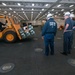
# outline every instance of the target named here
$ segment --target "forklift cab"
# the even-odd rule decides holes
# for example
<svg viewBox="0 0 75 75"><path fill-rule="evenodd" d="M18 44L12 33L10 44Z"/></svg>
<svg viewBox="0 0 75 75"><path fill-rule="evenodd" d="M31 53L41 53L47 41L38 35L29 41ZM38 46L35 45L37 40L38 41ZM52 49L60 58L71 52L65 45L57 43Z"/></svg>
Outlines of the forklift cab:
<svg viewBox="0 0 75 75"><path fill-rule="evenodd" d="M8 22L4 17L0 16L0 32L2 32L6 27L6 25Z"/></svg>
<svg viewBox="0 0 75 75"><path fill-rule="evenodd" d="M17 37L21 40L22 39L18 31L21 27L20 28L20 24L16 24L13 19L13 17L3 16L5 15L1 16L0 17L0 21L6 25L4 26L2 26L2 28L0 32L0 39L2 39L6 42L15 42L17 38Z"/></svg>
<svg viewBox="0 0 75 75"><path fill-rule="evenodd" d="M5 21L3 23L7 26L3 29L4 30L0 32L0 39L2 39L6 42L11 42L9 43L14 42L18 39L16 38L19 38L21 40L26 38L34 34L35 34L35 33L32 26L27 25L27 30L26 28L24 31L23 26L20 25L22 24L18 22L18 20L13 17L11 17L5 16L7 17L3 16L0 16L1 20L2 18L6 20L2 20Z"/></svg>

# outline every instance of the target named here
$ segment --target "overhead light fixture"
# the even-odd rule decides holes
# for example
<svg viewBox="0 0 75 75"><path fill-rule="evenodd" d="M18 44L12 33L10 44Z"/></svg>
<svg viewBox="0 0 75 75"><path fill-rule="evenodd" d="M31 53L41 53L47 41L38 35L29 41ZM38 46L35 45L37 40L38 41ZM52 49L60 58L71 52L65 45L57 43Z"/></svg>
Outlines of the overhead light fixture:
<svg viewBox="0 0 75 75"><path fill-rule="evenodd" d="M44 5L47 7L48 5L49 4Z"/></svg>
<svg viewBox="0 0 75 75"><path fill-rule="evenodd" d="M58 15L60 15L59 13Z"/></svg>
<svg viewBox="0 0 75 75"><path fill-rule="evenodd" d="M56 6L59 7L62 5L60 4L58 5Z"/></svg>
<svg viewBox="0 0 75 75"><path fill-rule="evenodd" d="M24 10L22 7L21 10Z"/></svg>
<svg viewBox="0 0 75 75"><path fill-rule="evenodd" d="M9 10L12 10L12 8L9 8Z"/></svg>
<svg viewBox="0 0 75 75"><path fill-rule="evenodd" d="M44 9L41 10L44 11Z"/></svg>
<svg viewBox="0 0 75 75"><path fill-rule="evenodd" d="M5 15L7 12L8 11L4 11Z"/></svg>
<svg viewBox="0 0 75 75"><path fill-rule="evenodd" d="M20 5L22 4L18 3L17 2L18 6L22 6Z"/></svg>
<svg viewBox="0 0 75 75"><path fill-rule="evenodd" d="M25 13L24 10L23 13Z"/></svg>
<svg viewBox="0 0 75 75"><path fill-rule="evenodd" d="M32 10L34 10L33 8Z"/></svg>
<svg viewBox="0 0 75 75"><path fill-rule="evenodd" d="M12 17L14 16L13 14Z"/></svg>
<svg viewBox="0 0 75 75"><path fill-rule="evenodd" d="M60 10L63 11L64 11L64 9Z"/></svg>
<svg viewBox="0 0 75 75"><path fill-rule="evenodd" d="M42 13L41 11L40 13Z"/></svg>
<svg viewBox="0 0 75 75"><path fill-rule="evenodd" d="M71 5L68 7L73 7L75 5Z"/></svg>
<svg viewBox="0 0 75 75"><path fill-rule="evenodd" d="M16 11L12 11L15 13L16 13Z"/></svg>
<svg viewBox="0 0 75 75"><path fill-rule="evenodd" d="M57 11L56 14L58 13Z"/></svg>
<svg viewBox="0 0 75 75"><path fill-rule="evenodd" d="M10 15L11 15L11 13L7 14Z"/></svg>
<svg viewBox="0 0 75 75"><path fill-rule="evenodd" d="M31 5L34 6L34 4Z"/></svg>
<svg viewBox="0 0 75 75"><path fill-rule="evenodd" d="M33 13L32 11L31 13Z"/></svg>
<svg viewBox="0 0 75 75"><path fill-rule="evenodd" d="M54 9L51 10L54 11Z"/></svg>
<svg viewBox="0 0 75 75"><path fill-rule="evenodd" d="M5 2L4 4L3 2L2 5L6 6Z"/></svg>
<svg viewBox="0 0 75 75"><path fill-rule="evenodd" d="M74 11L74 9L69 10L72 11Z"/></svg>

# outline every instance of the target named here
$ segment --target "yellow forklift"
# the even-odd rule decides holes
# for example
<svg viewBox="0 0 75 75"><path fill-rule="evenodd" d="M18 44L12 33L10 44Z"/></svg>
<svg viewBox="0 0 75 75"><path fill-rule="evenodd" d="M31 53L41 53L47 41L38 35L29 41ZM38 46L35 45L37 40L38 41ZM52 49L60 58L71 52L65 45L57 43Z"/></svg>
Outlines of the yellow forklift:
<svg viewBox="0 0 75 75"><path fill-rule="evenodd" d="M35 34L35 33L32 26L30 28L28 27L25 31L23 28L20 24L21 23L15 23L16 20L12 17L10 17L2 15L1 17L0 15L0 19L5 19L6 23L6 28L5 26L4 30L0 31L0 39L2 39L6 42L10 42L11 43L16 41L18 37L20 40L21 40L26 38L31 35Z"/></svg>

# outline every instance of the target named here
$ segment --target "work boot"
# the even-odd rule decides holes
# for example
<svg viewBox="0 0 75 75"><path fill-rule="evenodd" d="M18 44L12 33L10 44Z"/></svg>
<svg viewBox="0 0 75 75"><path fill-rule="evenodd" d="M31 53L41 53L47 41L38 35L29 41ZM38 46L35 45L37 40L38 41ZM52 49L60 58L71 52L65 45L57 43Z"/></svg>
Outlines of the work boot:
<svg viewBox="0 0 75 75"><path fill-rule="evenodd" d="M71 54L71 52L68 52L68 54Z"/></svg>
<svg viewBox="0 0 75 75"><path fill-rule="evenodd" d="M65 55L67 56L67 53L64 52L60 54Z"/></svg>
<svg viewBox="0 0 75 75"><path fill-rule="evenodd" d="M51 53L51 55L54 55L54 53Z"/></svg>
<svg viewBox="0 0 75 75"><path fill-rule="evenodd" d="M46 53L43 55L48 56L50 55Z"/></svg>

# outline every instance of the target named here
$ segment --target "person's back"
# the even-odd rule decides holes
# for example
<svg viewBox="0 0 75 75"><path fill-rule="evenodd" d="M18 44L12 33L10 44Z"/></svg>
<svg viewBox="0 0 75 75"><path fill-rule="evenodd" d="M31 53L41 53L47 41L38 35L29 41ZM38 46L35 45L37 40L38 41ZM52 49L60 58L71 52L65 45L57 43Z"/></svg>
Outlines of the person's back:
<svg viewBox="0 0 75 75"><path fill-rule="evenodd" d="M50 18L45 24L42 31L42 37L44 34L47 38L51 38L51 36L56 35L56 31L57 31L57 23L54 20L53 18ZM47 36L48 36L48 37ZM50 36L50 37L49 37Z"/></svg>
<svg viewBox="0 0 75 75"><path fill-rule="evenodd" d="M45 55L48 56L49 52L49 46L50 44L51 51L51 55L55 54L54 53L54 37L56 34L57 28L57 24L54 20L51 14L49 14L47 18L48 18L48 19L44 26L42 30L42 37L44 37L45 45Z"/></svg>

